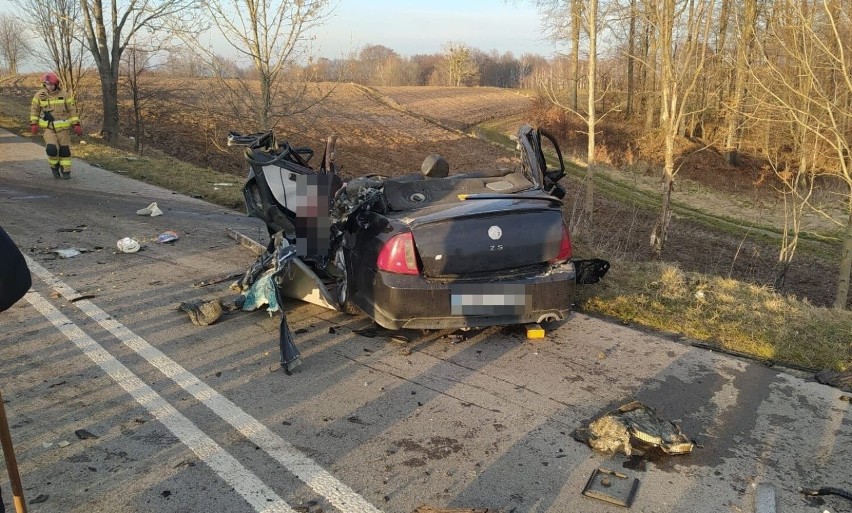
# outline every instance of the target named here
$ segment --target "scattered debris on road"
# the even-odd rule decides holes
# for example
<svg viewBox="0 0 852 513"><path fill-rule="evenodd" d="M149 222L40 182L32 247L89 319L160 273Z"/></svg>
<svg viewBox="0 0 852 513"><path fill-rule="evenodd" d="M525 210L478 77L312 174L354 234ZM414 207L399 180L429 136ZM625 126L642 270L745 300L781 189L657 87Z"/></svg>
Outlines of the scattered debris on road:
<svg viewBox="0 0 852 513"><path fill-rule="evenodd" d="M76 248L72 247L72 248L59 249L52 251L60 257L66 259L72 258L79 255L84 252L86 252L86 250L80 248Z"/></svg>
<svg viewBox="0 0 852 513"><path fill-rule="evenodd" d="M678 426L670 421L659 418L653 410L637 401L631 401L614 410L599 417L591 422L588 427L576 429L573 434L574 438L601 452L610 453L621 452L628 456L641 456L660 451L667 455L685 454L691 452L695 444L683 434Z"/></svg>
<svg viewBox="0 0 852 513"><path fill-rule="evenodd" d="M138 210L136 212L137 215L142 215L154 217L163 215L163 211L159 208L156 202L152 202L149 206Z"/></svg>
<svg viewBox="0 0 852 513"><path fill-rule="evenodd" d="M125 253L134 253L140 250L140 246L139 242L134 239L129 237L125 237L116 242L117 248L121 251Z"/></svg>
<svg viewBox="0 0 852 513"><path fill-rule="evenodd" d="M224 311L223 306L220 300L216 299L212 300L199 300L183 302L179 304L179 309L187 313L193 324L200 326L207 326L213 324L223 315Z"/></svg>
<svg viewBox="0 0 852 513"><path fill-rule="evenodd" d="M81 440L93 439L97 439L100 437L84 429L79 429L75 431L75 435Z"/></svg>
<svg viewBox="0 0 852 513"><path fill-rule="evenodd" d="M166 243L170 243L178 240L179 236L175 231L169 230L158 235L157 239L157 243L163 244Z"/></svg>
<svg viewBox="0 0 852 513"><path fill-rule="evenodd" d="M829 495L835 495L852 501L852 492L838 488L834 487L822 487L817 489L801 489L800 492L804 495L810 497Z"/></svg>
<svg viewBox="0 0 852 513"><path fill-rule="evenodd" d="M625 474L604 468L599 468L594 470L581 493L585 496L621 506L630 507L635 497L639 487L640 482L638 478L630 477Z"/></svg>

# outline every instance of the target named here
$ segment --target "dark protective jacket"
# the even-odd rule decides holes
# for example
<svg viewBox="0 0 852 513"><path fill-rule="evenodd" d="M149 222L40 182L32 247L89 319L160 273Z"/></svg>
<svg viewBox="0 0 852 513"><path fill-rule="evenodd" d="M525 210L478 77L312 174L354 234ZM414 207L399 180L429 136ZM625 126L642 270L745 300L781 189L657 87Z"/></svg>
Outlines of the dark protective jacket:
<svg viewBox="0 0 852 513"><path fill-rule="evenodd" d="M9 308L27 292L31 285L31 276L23 256L6 232L0 226L0 312Z"/></svg>
<svg viewBox="0 0 852 513"><path fill-rule="evenodd" d="M36 123L42 128L57 130L67 129L71 126L80 122L74 98L58 87L51 93L43 86L34 96L31 103L30 122Z"/></svg>

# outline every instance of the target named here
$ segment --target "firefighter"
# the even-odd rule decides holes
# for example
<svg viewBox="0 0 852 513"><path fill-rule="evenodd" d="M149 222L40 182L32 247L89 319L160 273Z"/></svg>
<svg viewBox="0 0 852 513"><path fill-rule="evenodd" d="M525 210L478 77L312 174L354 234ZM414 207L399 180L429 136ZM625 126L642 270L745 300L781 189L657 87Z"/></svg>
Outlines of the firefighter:
<svg viewBox="0 0 852 513"><path fill-rule="evenodd" d="M32 100L30 117L32 134L37 135L39 127L44 129L43 135L46 145L46 152L51 170L55 178L71 178L70 128L78 136L82 135L82 130L74 99L62 90L56 74L49 72L42 76L43 87L35 94Z"/></svg>

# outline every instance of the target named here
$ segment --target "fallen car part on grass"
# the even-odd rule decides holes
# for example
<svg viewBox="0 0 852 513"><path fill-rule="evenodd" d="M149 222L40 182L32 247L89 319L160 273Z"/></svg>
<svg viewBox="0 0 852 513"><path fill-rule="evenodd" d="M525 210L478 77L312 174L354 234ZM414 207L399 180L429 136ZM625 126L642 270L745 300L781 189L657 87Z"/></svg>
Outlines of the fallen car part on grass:
<svg viewBox="0 0 852 513"><path fill-rule="evenodd" d="M604 468L599 468L594 470L582 492L583 495L589 497L613 504L625 507L630 507L634 500L638 490L640 482L638 478L630 477L625 474Z"/></svg>
<svg viewBox="0 0 852 513"><path fill-rule="evenodd" d="M610 268L610 263L605 260L594 258L595 259L578 260L574 260L577 274L576 280L577 284L593 284L597 283L603 278Z"/></svg>
<svg viewBox="0 0 852 513"><path fill-rule="evenodd" d="M589 445L593 449L606 453L621 452L628 456L648 456L660 451L667 455L685 454L691 452L695 444L681 432L680 428L673 422L659 418L653 410L637 401L632 401L595 419L587 427L577 428L573 434L574 438Z"/></svg>

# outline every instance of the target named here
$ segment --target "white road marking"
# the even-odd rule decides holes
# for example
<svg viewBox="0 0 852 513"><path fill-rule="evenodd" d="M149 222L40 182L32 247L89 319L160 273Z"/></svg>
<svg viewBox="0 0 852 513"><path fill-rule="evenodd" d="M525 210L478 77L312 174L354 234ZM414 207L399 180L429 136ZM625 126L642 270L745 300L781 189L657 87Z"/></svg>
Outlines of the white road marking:
<svg viewBox="0 0 852 513"><path fill-rule="evenodd" d="M382 512L315 462L215 390L109 315L89 300L78 299L81 295L30 258L25 256L31 271L73 304L165 375L185 390L282 465L289 471L340 510L346 512L382 513Z"/></svg>
<svg viewBox="0 0 852 513"><path fill-rule="evenodd" d="M146 384L37 292L28 292L25 297L37 310L87 356L102 369L142 406L159 421L249 503L256 512L271 513L296 513L284 500L175 408ZM29 262L30 268L35 267Z"/></svg>

